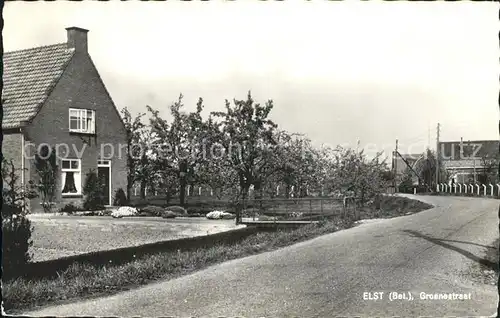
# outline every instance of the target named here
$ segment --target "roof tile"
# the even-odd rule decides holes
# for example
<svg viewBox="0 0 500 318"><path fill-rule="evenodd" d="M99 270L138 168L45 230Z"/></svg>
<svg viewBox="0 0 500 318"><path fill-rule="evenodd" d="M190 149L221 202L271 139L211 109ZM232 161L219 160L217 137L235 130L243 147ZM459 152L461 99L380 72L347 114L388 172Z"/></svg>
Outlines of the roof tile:
<svg viewBox="0 0 500 318"><path fill-rule="evenodd" d="M5 52L3 59L4 67L4 72L3 76L4 84L2 95L4 115L2 125L2 129L15 128L19 127L21 121L27 121L32 119L36 114L50 93L52 89L57 82L74 53L74 49L69 49L66 43L52 45L32 48L28 49L9 52Z"/></svg>

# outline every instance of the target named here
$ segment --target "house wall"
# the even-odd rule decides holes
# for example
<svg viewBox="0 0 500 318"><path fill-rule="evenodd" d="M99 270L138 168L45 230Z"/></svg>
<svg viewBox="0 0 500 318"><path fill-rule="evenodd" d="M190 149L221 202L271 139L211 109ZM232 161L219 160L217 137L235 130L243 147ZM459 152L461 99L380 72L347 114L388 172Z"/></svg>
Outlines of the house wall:
<svg viewBox="0 0 500 318"><path fill-rule="evenodd" d="M22 141L22 133L10 133L4 132L2 148L3 155L5 159L9 160L13 160L13 161L17 168L21 168L19 164L22 157L22 147L21 149Z"/></svg>
<svg viewBox="0 0 500 318"><path fill-rule="evenodd" d="M23 134L19 132L4 132L2 148L3 155L5 159L9 161L11 160L13 161L14 167L17 171L19 176L19 185L23 181L21 177L24 177L24 181L27 182L30 170L29 160L24 155L24 166L21 161L23 158L23 154L22 149L24 145L23 142ZM24 167L24 175L20 172Z"/></svg>
<svg viewBox="0 0 500 318"><path fill-rule="evenodd" d="M111 160L112 169L111 174L112 186L112 197L118 188L126 188L126 152L118 153L119 144L126 144L126 136L125 129L121 121L120 116L107 92L89 55L83 52L76 52L59 81L53 89L46 102L27 129L27 139L35 145L43 143L58 147L58 158L81 158L82 188L85 181L85 175L93 168L97 173L97 161L103 145L108 144L104 148L106 157L102 159ZM94 136L73 133L69 133L69 108L82 108L95 110L96 118L96 132ZM69 203L79 205L83 204L83 196L62 197L61 192L62 181L59 174L56 200L58 208ZM32 202L33 210L42 208L38 202ZM30 177L35 178L33 172Z"/></svg>
<svg viewBox="0 0 500 318"><path fill-rule="evenodd" d="M24 166L22 163L23 158L23 154L22 149L24 145L23 140L23 133L16 131L15 132L9 131L3 131L4 135L3 134L2 152L5 159L9 161L12 160L18 179L17 186L21 186L23 180L24 179L25 185L29 179L30 169L29 161L24 155ZM27 202L27 206L29 209L29 202ZM22 169L24 169L24 174L22 173ZM4 187L6 186L4 183Z"/></svg>
<svg viewBox="0 0 500 318"><path fill-rule="evenodd" d="M3 155L6 160L10 162L11 160L14 165L14 169L16 169L16 175L18 176L18 180L17 185L21 185L23 173L22 175L21 171L22 167L21 161L23 156L22 153L22 141L23 135L19 132L4 132L2 148Z"/></svg>

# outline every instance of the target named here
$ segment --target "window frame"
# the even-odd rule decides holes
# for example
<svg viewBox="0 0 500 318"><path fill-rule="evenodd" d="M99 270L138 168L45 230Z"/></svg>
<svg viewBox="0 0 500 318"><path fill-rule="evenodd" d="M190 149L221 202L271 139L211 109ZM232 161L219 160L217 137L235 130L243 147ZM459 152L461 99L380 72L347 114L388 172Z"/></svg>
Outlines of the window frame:
<svg viewBox="0 0 500 318"><path fill-rule="evenodd" d="M68 122L69 132L75 133L90 134L95 134L96 118L96 111L91 109L75 108L69 108L68 115ZM77 128L72 128L72 118L76 117L77 119ZM89 128L88 115L90 111L91 116L90 121L90 126ZM76 112L76 116L72 116L75 114Z"/></svg>
<svg viewBox="0 0 500 318"><path fill-rule="evenodd" d="M63 197L72 196L81 196L82 194L82 188L81 179L82 175L81 170L81 159L75 158L66 158L61 160L61 194ZM74 193L63 193L65 178L63 178L63 173L67 173L68 172L78 173L80 177L79 179L80 179L79 185L75 184L76 188L77 188L78 192ZM64 169L63 164L66 161L70 161L69 168L65 168ZM72 162L77 162L78 164L78 168L72 168Z"/></svg>

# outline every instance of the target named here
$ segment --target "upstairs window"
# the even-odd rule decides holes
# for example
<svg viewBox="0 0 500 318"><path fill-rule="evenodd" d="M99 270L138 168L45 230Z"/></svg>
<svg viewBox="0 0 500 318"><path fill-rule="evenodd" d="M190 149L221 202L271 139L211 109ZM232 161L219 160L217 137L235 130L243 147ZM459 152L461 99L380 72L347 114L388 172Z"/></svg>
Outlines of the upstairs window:
<svg viewBox="0 0 500 318"><path fill-rule="evenodd" d="M95 133L95 110L79 109L69 109L69 131L72 132L92 134Z"/></svg>

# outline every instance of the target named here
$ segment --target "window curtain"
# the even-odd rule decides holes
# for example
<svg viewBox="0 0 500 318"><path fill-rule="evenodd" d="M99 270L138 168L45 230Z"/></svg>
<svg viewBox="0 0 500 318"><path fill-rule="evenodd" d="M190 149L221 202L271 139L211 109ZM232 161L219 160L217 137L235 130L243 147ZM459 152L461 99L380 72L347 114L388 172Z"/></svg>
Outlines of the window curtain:
<svg viewBox="0 0 500 318"><path fill-rule="evenodd" d="M64 187L62 191L62 193L76 193L78 192L75 184L74 172L66 172Z"/></svg>

